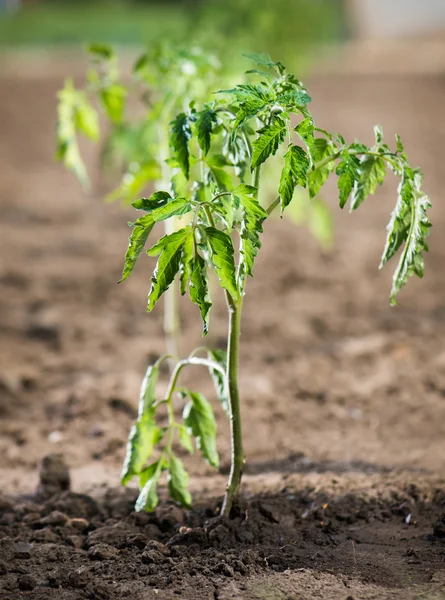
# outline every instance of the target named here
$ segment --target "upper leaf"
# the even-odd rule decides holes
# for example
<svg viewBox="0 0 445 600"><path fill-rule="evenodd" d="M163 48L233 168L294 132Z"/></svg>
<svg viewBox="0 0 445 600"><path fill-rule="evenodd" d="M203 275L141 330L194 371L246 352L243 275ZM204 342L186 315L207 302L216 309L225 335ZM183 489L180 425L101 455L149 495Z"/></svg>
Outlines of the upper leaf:
<svg viewBox="0 0 445 600"><path fill-rule="evenodd" d="M328 162L323 164L335 151L335 147L331 140L323 138L316 138L314 144L314 150L313 155L315 164L314 166L314 170L308 173L308 188L310 197L313 198L320 190L328 178L330 173L334 170L335 166L334 160ZM322 166L317 166L317 163L322 163Z"/></svg>
<svg viewBox="0 0 445 600"><path fill-rule="evenodd" d="M219 459L216 447L216 423L213 410L210 404L202 394L193 392L186 390L191 400L185 405L183 416L185 425L196 439L197 445L205 459L213 466L217 468L219 464Z"/></svg>
<svg viewBox="0 0 445 600"><path fill-rule="evenodd" d="M211 261L215 268L219 280L222 287L227 290L232 297L236 299L239 295L236 282L236 269L235 265L233 244L230 236L226 233L210 226L202 229L209 243L211 251Z"/></svg>
<svg viewBox="0 0 445 600"><path fill-rule="evenodd" d="M353 193L351 200L351 210L355 210L366 199L368 195L375 193L377 186L382 184L384 180L386 171L386 164L384 158L379 156L369 155L362 158L359 164L359 177L355 182Z"/></svg>
<svg viewBox="0 0 445 600"><path fill-rule="evenodd" d="M198 254L196 254L191 264L191 268L189 292L191 300L199 307L203 323L203 336L206 336L208 332L209 320L209 312L212 305L209 294L208 285L206 264L203 258Z"/></svg>
<svg viewBox="0 0 445 600"><path fill-rule="evenodd" d="M395 254L404 241L405 245L393 277L393 283L391 293L391 303L395 305L395 298L398 293L412 275L423 276L424 270L423 252L429 250L426 240L431 225L426 211L432 206L429 199L421 189L422 177L420 173L416 173L412 169L405 167L402 180L399 186L399 194L396 206L393 212L387 228L388 232L387 239L381 262L380 268Z"/></svg>
<svg viewBox="0 0 445 600"><path fill-rule="evenodd" d="M253 276L253 266L255 258L261 245L259 235L263 230L262 223L267 217L267 213L260 205L256 196L257 192L257 188L242 184L234 190L233 194L239 199L242 210L242 215L240 235L241 240L240 249L240 258L239 275L240 285L241 289L246 275Z"/></svg>
<svg viewBox="0 0 445 600"><path fill-rule="evenodd" d="M284 157L285 163L281 174L279 190L281 201L281 210L283 211L292 200L295 187L298 184L306 188L308 178L309 160L308 156L301 146L289 146L288 150Z"/></svg>
<svg viewBox="0 0 445 600"><path fill-rule="evenodd" d="M132 272L136 263L146 244L148 237L154 226L155 222L151 214L141 217L131 224L133 228L129 239L129 243L125 258L125 262L122 277L120 282L124 281Z"/></svg>
<svg viewBox="0 0 445 600"><path fill-rule="evenodd" d="M182 252L182 248L188 236L193 236L193 229L189 226L173 233L162 237L154 246L147 251L148 256L153 256L160 255L151 279L151 288L149 293L147 311L151 311L154 307L157 301L168 288L174 279L179 270L180 266Z"/></svg>
<svg viewBox="0 0 445 600"><path fill-rule="evenodd" d="M172 199L171 195L167 192L163 191L157 191L150 196L150 198L142 198L133 202L131 206L139 210L143 210L149 213L151 213L155 210L164 206Z"/></svg>
<svg viewBox="0 0 445 600"><path fill-rule="evenodd" d="M253 169L257 167L265 161L272 155L275 155L280 145L284 140L287 129L285 121L277 116L273 125L264 126L258 133L261 135L253 142L253 149L251 167Z"/></svg>
<svg viewBox="0 0 445 600"><path fill-rule="evenodd" d="M337 164L336 173L339 177L338 182L340 205L341 209L344 207L353 189L355 182L358 182L361 176L360 160L355 156L349 153L346 148L341 154L342 160Z"/></svg>
<svg viewBox="0 0 445 600"><path fill-rule="evenodd" d="M211 137L214 127L218 122L218 115L212 107L208 106L198 113L195 126L199 145L205 157L208 153L211 145Z"/></svg>
<svg viewBox="0 0 445 600"><path fill-rule="evenodd" d="M190 164L189 141L192 134L188 115L180 112L170 124L170 145L174 152L174 156L187 179L189 178Z"/></svg>

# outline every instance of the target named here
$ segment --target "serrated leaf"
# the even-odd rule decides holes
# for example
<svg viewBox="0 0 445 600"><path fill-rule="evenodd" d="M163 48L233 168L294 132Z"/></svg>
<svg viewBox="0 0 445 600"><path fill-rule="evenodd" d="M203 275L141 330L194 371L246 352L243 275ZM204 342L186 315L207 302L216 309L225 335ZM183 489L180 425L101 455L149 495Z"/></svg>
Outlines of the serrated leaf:
<svg viewBox="0 0 445 600"><path fill-rule="evenodd" d="M222 287L227 290L235 300L239 295L236 282L236 270L234 256L234 250L232 240L228 234L213 227L205 227L203 230L211 248L211 261L215 268L216 273Z"/></svg>
<svg viewBox="0 0 445 600"><path fill-rule="evenodd" d="M158 261L151 279L151 288L148 297L147 311L151 311L160 297L168 288L173 281L179 270L183 246L188 236L193 236L193 229L189 226L173 233L162 237L154 246L147 251L148 256L155 256L159 255Z"/></svg>
<svg viewBox="0 0 445 600"><path fill-rule="evenodd" d="M181 460L173 455L170 455L169 459L168 476L168 487L171 498L182 506L189 508L191 507L192 499L190 492L188 491L189 477Z"/></svg>
<svg viewBox="0 0 445 600"><path fill-rule="evenodd" d="M149 365L144 376L141 386L138 405L138 417L142 417L145 415L151 415L153 406L156 401L156 390L159 374L159 367L158 363L153 365Z"/></svg>
<svg viewBox="0 0 445 600"><path fill-rule="evenodd" d="M342 208L344 207L353 189L355 182L359 180L360 176L360 161L356 156L349 154L348 150L344 150L341 155L342 159L338 164L336 170L336 174L339 176L338 183L340 206Z"/></svg>
<svg viewBox="0 0 445 600"><path fill-rule="evenodd" d="M419 277L423 277L424 271L424 265L423 252L428 251L428 246L426 241L431 225L428 216L427 211L431 206L430 199L421 191L421 175L415 175L413 195L411 199L410 212L410 225L408 230L405 234L405 245L395 272L393 278L393 283L391 291L391 302L394 306L396 296L411 276L415 274ZM402 219L401 227L403 232L403 217L400 215Z"/></svg>
<svg viewBox="0 0 445 600"><path fill-rule="evenodd" d="M211 137L214 127L218 122L218 114L212 107L206 107L198 113L195 125L198 143L205 157L208 153L211 145Z"/></svg>
<svg viewBox="0 0 445 600"><path fill-rule="evenodd" d="M310 197L313 198L320 190L328 178L330 173L334 170L335 166L334 159L323 166L317 168L316 164L321 162L335 152L335 147L331 140L323 138L316 138L314 145L314 155L315 169L308 174L308 188Z"/></svg>
<svg viewBox="0 0 445 600"><path fill-rule="evenodd" d="M141 475L141 483L143 486L141 491L136 501L135 508L136 511L140 511L144 510L151 513L156 507L159 501L157 492L157 488L162 471L163 466L161 458L144 471Z"/></svg>
<svg viewBox="0 0 445 600"><path fill-rule="evenodd" d="M274 124L262 128L259 132L259 137L254 140L251 164L251 168L254 169L267 160L271 155L275 155L280 145L284 140L286 133L286 124L281 118L276 118Z"/></svg>
<svg viewBox="0 0 445 600"><path fill-rule="evenodd" d="M125 258L124 268L120 282L124 281L132 272L136 263L146 244L148 237L154 226L155 222L151 214L148 214L136 220L132 225L133 229L129 239L129 243Z"/></svg>
<svg viewBox="0 0 445 600"><path fill-rule="evenodd" d="M243 283L246 275L253 276L253 266L255 258L261 245L259 235L263 230L262 223L267 217L267 213L259 203L256 197L257 189L251 186L241 184L234 190L233 195L239 199L242 210L242 216L240 234L240 261L239 274L240 286L243 287Z"/></svg>
<svg viewBox="0 0 445 600"><path fill-rule="evenodd" d="M122 122L125 110L125 100L127 95L127 91L125 87L119 84L111 84L100 91L100 99L107 115L114 124L118 124Z"/></svg>
<svg viewBox="0 0 445 600"><path fill-rule="evenodd" d="M152 452L154 447L160 439L160 431L153 419L151 415L146 414L138 419L131 429L127 445L126 457L124 463L121 476L121 484L125 486L133 477L140 474Z"/></svg>
<svg viewBox="0 0 445 600"><path fill-rule="evenodd" d="M294 88L294 89L287 90L277 95L277 99L278 103L284 107L289 109L296 108L304 107L312 101L312 99L307 92L303 89L298 89Z"/></svg>
<svg viewBox="0 0 445 600"><path fill-rule="evenodd" d="M351 211L357 209L366 198L376 192L377 186L382 184L384 180L386 172L386 164L384 158L377 156L365 156L360 160L359 167L359 177L355 182L352 195L350 207Z"/></svg>
<svg viewBox="0 0 445 600"><path fill-rule="evenodd" d="M191 454L193 454L194 450L192 438L185 426L181 425L178 428L178 439L181 446Z"/></svg>
<svg viewBox="0 0 445 600"><path fill-rule="evenodd" d="M299 123L295 130L305 143L307 147L312 158L315 160L314 149L315 144L314 129L315 131L314 122L312 117L306 117Z"/></svg>
<svg viewBox="0 0 445 600"><path fill-rule="evenodd" d="M187 390L190 400L184 408L183 417L185 425L190 433L195 437L197 445L203 456L210 464L216 468L219 466L219 459L216 447L216 423L213 410L210 404L202 394L193 392Z"/></svg>
<svg viewBox="0 0 445 600"><path fill-rule="evenodd" d="M192 205L190 201L184 198L176 198L169 201L163 206L161 206L152 212L151 215L155 223L156 222L160 222L168 219L174 216L180 216L184 215L188 213L192 210Z"/></svg>
<svg viewBox="0 0 445 600"><path fill-rule="evenodd" d="M164 206L172 199L171 195L167 192L163 191L157 191L150 196L150 198L142 198L132 203L131 206L138 210L143 210L149 213L151 213L155 210Z"/></svg>
<svg viewBox="0 0 445 600"><path fill-rule="evenodd" d="M189 292L192 302L196 304L200 311L203 322L203 336L206 336L208 332L209 318L209 312L212 305L209 294L208 285L206 264L203 258L198 254L196 254L191 264L190 281Z"/></svg>
<svg viewBox="0 0 445 600"><path fill-rule="evenodd" d="M182 171L187 179L189 178L190 162L189 141L192 135L188 116L184 113L179 113L170 124L170 135L169 142L174 152L174 157L177 161Z"/></svg>
<svg viewBox="0 0 445 600"><path fill-rule="evenodd" d="M227 379L220 370L209 367L209 372L215 387L217 396L226 414L230 415L230 407L229 394L227 382ZM227 353L223 350L218 349L216 350L208 350L208 359L220 365L227 373Z"/></svg>
<svg viewBox="0 0 445 600"><path fill-rule="evenodd" d="M263 67L270 68L276 68L281 75L285 70L284 66L279 62L273 62L269 54L265 53L247 53L247 54L242 55L251 60L256 64Z"/></svg>
<svg viewBox="0 0 445 600"><path fill-rule="evenodd" d="M288 206L292 199L296 184L306 187L308 178L309 158L305 151L299 146L290 146L284 157L285 162L280 179L279 192L281 200L281 208L282 212Z"/></svg>
<svg viewBox="0 0 445 600"><path fill-rule="evenodd" d="M185 240L182 248L182 252L180 262L180 291L181 295L184 295L186 291L188 283L190 279L192 268L192 263L194 255L194 236L190 234Z"/></svg>

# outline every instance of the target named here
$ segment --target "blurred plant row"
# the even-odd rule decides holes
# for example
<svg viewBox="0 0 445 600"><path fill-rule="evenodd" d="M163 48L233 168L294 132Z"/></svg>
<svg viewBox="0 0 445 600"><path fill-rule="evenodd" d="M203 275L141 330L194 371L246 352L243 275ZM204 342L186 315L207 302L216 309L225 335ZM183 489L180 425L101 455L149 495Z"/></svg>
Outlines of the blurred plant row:
<svg viewBox="0 0 445 600"><path fill-rule="evenodd" d="M177 44L195 43L209 50L224 54L225 65L238 58L240 53L261 50L265 47L287 59L291 65L300 67L299 62L314 45L334 42L344 37L346 29L345 9L343 0L251 0L171 0L160 2L149 0L51 0L46 2L23 4L21 9L12 13L0 13L0 46L19 45L75 44L97 40L104 42L136 45L164 40L173 41Z"/></svg>

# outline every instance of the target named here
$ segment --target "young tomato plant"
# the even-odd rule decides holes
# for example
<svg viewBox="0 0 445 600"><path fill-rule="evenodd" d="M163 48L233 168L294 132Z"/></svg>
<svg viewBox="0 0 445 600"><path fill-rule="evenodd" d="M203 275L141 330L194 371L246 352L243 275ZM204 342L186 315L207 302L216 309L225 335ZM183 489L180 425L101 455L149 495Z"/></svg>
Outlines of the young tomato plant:
<svg viewBox="0 0 445 600"><path fill-rule="evenodd" d="M141 491L136 504L136 510L153 510L158 502L157 488L163 472L167 472L169 493L173 499L187 507L191 503L186 470L175 453L176 441L189 452L193 452L193 438L204 458L214 467L219 466L215 440L216 424L210 403L199 393L179 386L181 370L190 366L206 366L214 382L217 395L230 419L232 452L230 473L221 513L227 517L239 489L244 461L238 380L239 347L242 307L248 276L252 276L264 223L275 210L285 211L294 199L296 188L307 188L310 199L314 199L330 176L337 175L340 206L354 210L383 183L388 169L399 178L398 198L389 222L380 267L400 251L390 295L391 303L411 275L423 276L423 254L430 225L427 213L430 203L422 188L422 172L410 165L399 137L393 150L384 142L381 127L375 127L375 142L371 147L358 142L347 143L342 136L317 127L308 108L311 99L302 83L266 54L248 56L258 65L250 74L256 79L251 83L242 83L215 95L213 101L199 107L195 102L174 117L170 125L169 144L171 155L169 162L180 170L189 191L178 192L174 185L132 203L133 207L145 213L133 222L122 280L130 275L156 223L185 215L190 217L184 226L163 236L147 250L148 255L158 257L151 281L147 310L151 311L175 280L179 280L181 294L188 293L192 302L198 306L203 322L203 336L208 333L211 304L208 281L210 270L214 270L226 298L228 315L227 352L207 350L204 358L200 347L186 359L178 361L172 373L166 396L158 397L157 382L162 358L148 369L141 388L138 418L130 434L122 477L123 485L138 476ZM276 198L268 205L263 197L261 171L269 161L279 162L280 175L276 182ZM166 427L159 427L156 414L162 406L166 408L168 423ZM175 417L174 404L178 398L185 402L181 421ZM155 449L159 449L156 460L146 466ZM278 150L284 147L285 152L281 159Z"/></svg>
<svg viewBox="0 0 445 600"><path fill-rule="evenodd" d="M117 188L106 197L110 201L121 200L128 204L144 193L150 184L161 190L171 186L176 196L185 196L191 191L183 173L169 157L169 124L179 111L187 110L190 102L203 102L210 97L216 81L220 76L220 65L215 56L207 54L197 47L187 51L164 44L155 45L137 58L132 69L133 81L128 87L123 83L115 51L109 45L91 44L88 49L92 64L88 72L86 91L75 89L71 81L67 81L63 90L59 93L58 114L57 156L77 177L84 187L89 187L88 176L78 148L77 135L82 134L94 141L99 140L99 125L98 114L92 101L96 100L107 121L108 129L101 155L102 168L106 171L123 171L121 182ZM165 292L164 305L164 331L168 353L179 355L179 318L177 302L177 291L173 285ZM166 234L171 233L180 227L180 221L173 217L164 222ZM128 104L133 99L131 110Z"/></svg>

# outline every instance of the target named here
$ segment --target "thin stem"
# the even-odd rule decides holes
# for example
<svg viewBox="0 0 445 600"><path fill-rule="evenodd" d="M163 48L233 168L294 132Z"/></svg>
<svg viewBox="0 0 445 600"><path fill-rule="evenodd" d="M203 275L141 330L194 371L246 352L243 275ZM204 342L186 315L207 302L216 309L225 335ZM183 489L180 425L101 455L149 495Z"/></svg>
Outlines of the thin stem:
<svg viewBox="0 0 445 600"><path fill-rule="evenodd" d="M227 292L227 298L229 313L229 332L227 352L227 378L229 397L231 438L232 446L231 469L222 508L222 515L227 518L229 517L233 502L239 490L245 458L243 449L240 401L238 382L239 344L242 301L241 298L237 303Z"/></svg>
<svg viewBox="0 0 445 600"><path fill-rule="evenodd" d="M273 202L265 209L268 215L270 215L273 211L280 203L280 196L277 196Z"/></svg>

